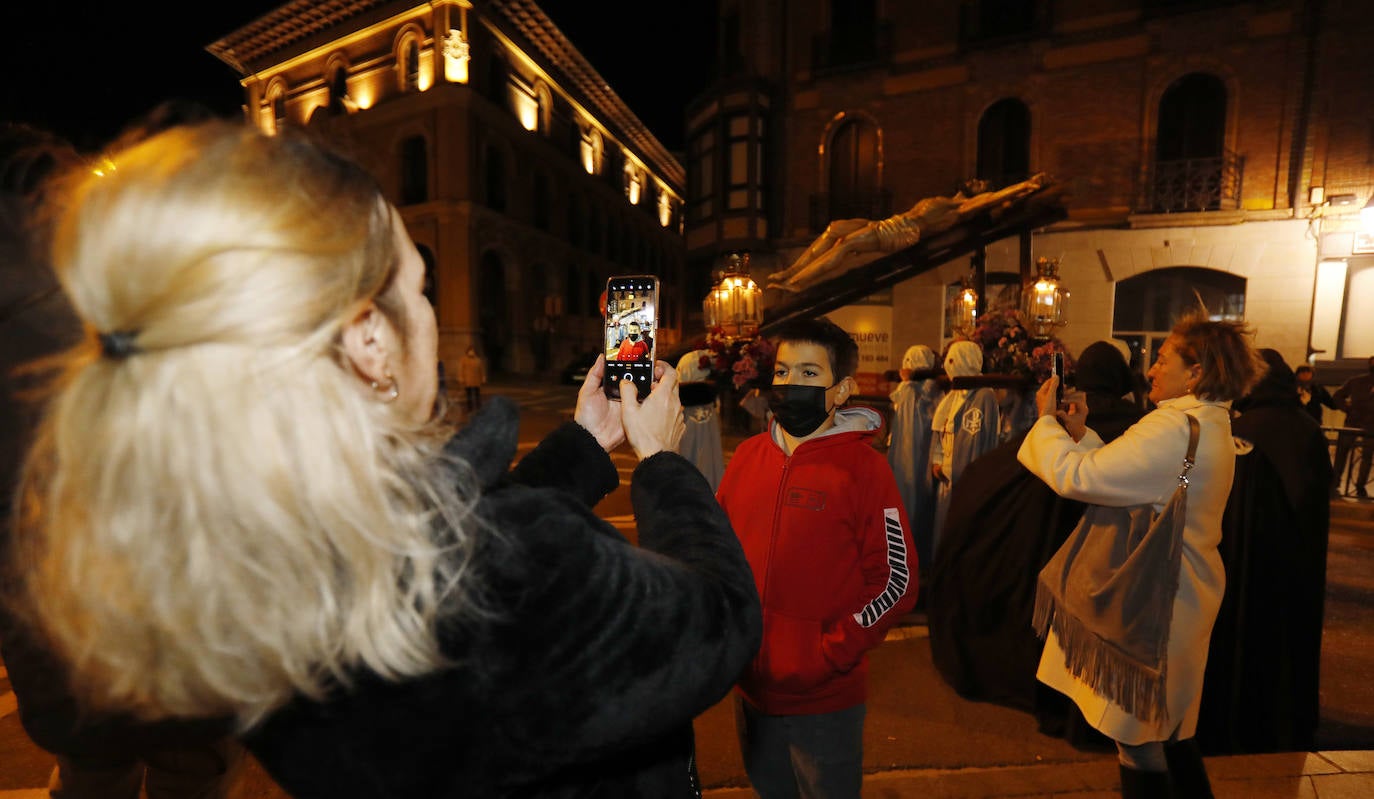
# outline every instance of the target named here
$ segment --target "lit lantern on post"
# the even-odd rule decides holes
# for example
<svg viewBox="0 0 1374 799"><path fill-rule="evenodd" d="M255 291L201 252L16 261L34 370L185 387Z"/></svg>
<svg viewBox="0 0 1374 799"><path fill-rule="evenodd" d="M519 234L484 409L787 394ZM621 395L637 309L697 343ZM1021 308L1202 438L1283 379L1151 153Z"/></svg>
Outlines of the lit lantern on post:
<svg viewBox="0 0 1374 799"><path fill-rule="evenodd" d="M1059 260L1042 256L1036 261L1037 279L1025 294L1025 314L1027 323L1033 336L1043 338L1051 337L1055 329L1067 324L1066 313L1069 294L1059 281L1058 272Z"/></svg>
<svg viewBox="0 0 1374 799"><path fill-rule="evenodd" d="M760 322L760 303L762 291L749 274L749 252L729 254L727 261L727 268L709 292L703 303L704 318L708 329L720 328L728 338L747 338L756 335Z"/></svg>
<svg viewBox="0 0 1374 799"><path fill-rule="evenodd" d="M971 337L978 320L978 294L970 278L965 278L962 282L962 286L959 292L951 299L948 317L951 325L951 332L960 334L966 337Z"/></svg>

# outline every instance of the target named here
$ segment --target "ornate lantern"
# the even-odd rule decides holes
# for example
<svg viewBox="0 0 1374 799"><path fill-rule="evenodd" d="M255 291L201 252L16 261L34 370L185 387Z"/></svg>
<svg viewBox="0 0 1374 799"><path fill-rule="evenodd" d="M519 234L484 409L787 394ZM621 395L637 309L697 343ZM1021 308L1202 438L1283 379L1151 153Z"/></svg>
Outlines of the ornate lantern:
<svg viewBox="0 0 1374 799"><path fill-rule="evenodd" d="M971 337L978 321L978 293L974 287L972 277L963 278L960 291L951 298L948 315L952 333L960 334L966 337Z"/></svg>
<svg viewBox="0 0 1374 799"><path fill-rule="evenodd" d="M1033 336L1044 338L1052 336L1055 329L1067 324L1066 313L1069 293L1061 284L1058 275L1059 259L1041 256L1036 262L1037 278L1025 295L1024 310L1027 324Z"/></svg>
<svg viewBox="0 0 1374 799"><path fill-rule="evenodd" d="M725 269L718 280L713 285L703 303L705 323L708 329L720 328L728 338L747 338L756 335L760 323L762 291L749 274L749 252L733 252L727 256Z"/></svg>

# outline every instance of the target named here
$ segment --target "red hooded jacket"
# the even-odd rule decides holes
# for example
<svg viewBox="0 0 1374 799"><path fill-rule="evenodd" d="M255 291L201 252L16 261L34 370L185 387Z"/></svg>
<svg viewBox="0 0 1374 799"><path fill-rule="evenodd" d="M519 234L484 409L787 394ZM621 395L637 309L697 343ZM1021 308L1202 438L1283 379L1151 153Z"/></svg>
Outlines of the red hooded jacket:
<svg viewBox="0 0 1374 799"><path fill-rule="evenodd" d="M882 416L868 407L839 410L833 430L799 445L789 458L769 432L750 437L734 451L716 496L729 516L753 572L765 615L762 647L736 687L761 712L777 715L832 713L867 700L867 651L883 641L887 630L914 606L918 589L916 555L899 489L886 458L869 444L882 427Z"/></svg>

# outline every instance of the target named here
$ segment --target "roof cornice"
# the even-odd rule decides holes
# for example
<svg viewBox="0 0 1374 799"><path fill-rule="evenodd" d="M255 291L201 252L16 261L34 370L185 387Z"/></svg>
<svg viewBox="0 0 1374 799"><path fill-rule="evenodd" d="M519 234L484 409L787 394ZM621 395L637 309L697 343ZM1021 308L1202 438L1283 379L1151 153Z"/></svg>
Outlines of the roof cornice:
<svg viewBox="0 0 1374 799"><path fill-rule="evenodd" d="M634 148L666 177L680 186L685 186L685 170L677 160L648 129L533 0L490 0L491 7L501 12L540 53L556 74L562 72L583 96L586 101L615 126Z"/></svg>
<svg viewBox="0 0 1374 799"><path fill-rule="evenodd" d="M322 30L355 17L368 10L391 3L396 0L292 0L207 46L206 50L246 76L256 71L250 64Z"/></svg>

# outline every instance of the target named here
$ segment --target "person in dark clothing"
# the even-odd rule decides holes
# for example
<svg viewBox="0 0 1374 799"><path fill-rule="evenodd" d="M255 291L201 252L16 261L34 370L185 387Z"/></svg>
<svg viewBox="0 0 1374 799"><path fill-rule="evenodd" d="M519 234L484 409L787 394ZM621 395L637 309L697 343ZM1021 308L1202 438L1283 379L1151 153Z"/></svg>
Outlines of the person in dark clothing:
<svg viewBox="0 0 1374 799"><path fill-rule="evenodd" d="M70 690L62 661L11 612L7 602L0 607L0 652L17 702L20 722L30 740L57 758L48 786L52 799L135 799L143 789L150 799L213 799L227 794L242 748L228 736L228 726L212 722L146 724L124 714L83 714ZM55 180L83 162L71 146L42 130L13 124L0 127L0 557L8 560L13 491L23 457L40 420L37 401L43 374L31 364L56 355L81 341L82 326L40 250L47 233L40 221ZM149 123L169 117L158 110Z"/></svg>
<svg viewBox="0 0 1374 799"><path fill-rule="evenodd" d="M1260 350L1270 369L1251 393L1235 403L1232 430L1238 445L1235 477L1224 515L1220 552L1225 566L1226 588L1211 638L1196 738L1205 753L1226 754L1313 750L1320 711L1318 691L1330 506L1327 489L1332 475L1326 439L1296 398L1294 374L1275 350Z"/></svg>
<svg viewBox="0 0 1374 799"><path fill-rule="evenodd" d="M964 698L1001 704L1036 714L1042 733L1063 737L1082 747L1111 747L1111 742L1086 724L1074 703L1035 680L1044 644L1032 630L1031 620L1037 575L1074 528L1085 509L1083 503L1062 499L1016 460L1024 433L973 461L953 490L941 548L931 572L928 617L933 662L944 680ZM1138 385L1123 355L1113 344L1101 340L1083 350L1073 375L1077 389L1086 393L1090 424L1107 441L1113 440L1143 415L1134 392Z"/></svg>
<svg viewBox="0 0 1374 799"><path fill-rule="evenodd" d="M604 359L588 370L572 417L516 464L518 414L508 399L492 399L457 435L435 418L438 329L424 292L424 264L397 211L366 172L298 129L267 136L244 124L210 123L174 129L108 156L115 168L81 176L62 199L51 260L87 333L67 355L24 466L11 583L25 626L41 633L72 678L81 711L232 727L279 786L298 799L637 796L689 799L698 795L691 720L726 695L760 644L762 621L753 575L723 511L697 468L674 452L684 428L675 372L655 363L657 385L642 402L611 402L603 391ZM627 442L639 458L630 487L640 541L634 547L591 508L620 483L610 451Z"/></svg>
<svg viewBox="0 0 1374 799"><path fill-rule="evenodd" d="M1331 394L1324 386L1315 382L1313 369L1310 365L1302 364L1292 371L1296 380L1297 391L1300 403L1304 410L1320 425L1323 420L1323 406L1335 410L1340 409Z"/></svg>
<svg viewBox="0 0 1374 799"><path fill-rule="evenodd" d="M1368 498L1367 484L1374 459L1374 355L1367 360L1368 373L1351 378L1338 388L1332 397L1338 406L1345 411L1345 426L1360 429L1363 433L1358 469L1354 484L1356 497ZM1343 478L1347 461L1353 447L1344 442L1338 448L1335 471L1338 478Z"/></svg>

